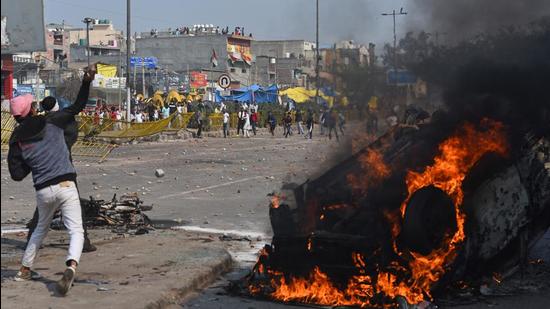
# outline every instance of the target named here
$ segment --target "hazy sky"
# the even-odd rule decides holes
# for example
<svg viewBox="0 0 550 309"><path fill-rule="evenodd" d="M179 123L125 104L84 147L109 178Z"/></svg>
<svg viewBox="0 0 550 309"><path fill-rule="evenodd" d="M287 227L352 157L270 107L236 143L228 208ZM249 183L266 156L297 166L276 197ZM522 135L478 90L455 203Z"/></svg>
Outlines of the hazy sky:
<svg viewBox="0 0 550 309"><path fill-rule="evenodd" d="M303 39L315 41L315 0L239 0L235 1L213 0L158 0L154 1L142 0L132 0L132 32L148 31L152 28L163 29L185 25L201 24L228 25L232 29L236 26L244 26L247 33L252 32L256 39ZM362 43L374 42L378 44L387 41L392 41L392 17L381 17L381 13L404 7L410 14L397 18L398 37L406 32L404 23L420 17L413 7L406 7L407 0L320 0L320 41L323 45L346 39L352 39ZM86 17L112 20L117 29L126 30L126 0L44 0L46 22L64 22L76 26L83 26L81 20Z"/></svg>
<svg viewBox="0 0 550 309"><path fill-rule="evenodd" d="M379 49L383 42L393 42L393 24L391 16L380 16L384 12L399 11L401 7L409 14L397 17L397 35L399 40L407 31L420 29L430 32L448 33L441 43L463 38L487 30L492 31L505 24L523 24L542 16L550 16L550 0L320 0L320 41L322 46L342 40L354 40L361 43L375 42ZM277 39L298 39L315 40L315 0L132 0L132 32L148 31L153 28L164 29L197 24L213 24L221 27L229 26L232 32L235 26L244 26L247 33L252 32L255 38L260 40ZM59 22L63 20L75 26L83 26L82 19L88 17L112 20L118 29L126 30L126 0L44 0L46 22Z"/></svg>

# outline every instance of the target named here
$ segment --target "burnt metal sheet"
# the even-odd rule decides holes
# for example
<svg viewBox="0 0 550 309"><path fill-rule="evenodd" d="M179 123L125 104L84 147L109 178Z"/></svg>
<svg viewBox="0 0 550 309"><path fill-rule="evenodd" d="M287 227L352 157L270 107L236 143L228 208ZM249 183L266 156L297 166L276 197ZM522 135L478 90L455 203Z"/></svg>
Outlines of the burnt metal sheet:
<svg viewBox="0 0 550 309"><path fill-rule="evenodd" d="M474 236L478 245L476 253L480 258L486 260L492 257L509 244L513 239L517 237L520 231L529 221L527 212L529 205L529 197L527 192L521 182L517 168L515 166L511 166L495 177L483 183L476 191L473 195L470 201L475 207L474 217L476 230Z"/></svg>

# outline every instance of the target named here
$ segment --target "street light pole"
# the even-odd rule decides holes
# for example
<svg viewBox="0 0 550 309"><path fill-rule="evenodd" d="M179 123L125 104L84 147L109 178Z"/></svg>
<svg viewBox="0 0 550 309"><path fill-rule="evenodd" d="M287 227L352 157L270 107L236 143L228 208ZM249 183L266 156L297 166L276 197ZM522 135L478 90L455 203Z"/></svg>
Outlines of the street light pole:
<svg viewBox="0 0 550 309"><path fill-rule="evenodd" d="M397 51L396 46L397 42L396 35L396 15L407 15L407 12L404 12L402 7L399 12L396 13L395 9L394 11L393 9L392 13L383 13L380 15L385 16L393 16L393 27L394 47L393 51L394 55L394 70L397 70Z"/></svg>
<svg viewBox="0 0 550 309"><path fill-rule="evenodd" d="M316 54L315 64L316 80L316 90L315 103L319 105L319 85L320 81L319 74L319 26L319 0L316 0Z"/></svg>
<svg viewBox="0 0 550 309"><path fill-rule="evenodd" d="M89 31L89 25L93 20L93 19L89 17L85 17L87 18L84 18L83 22L86 23L86 33L87 59L87 63L89 67L90 65L90 50Z"/></svg>
<svg viewBox="0 0 550 309"><path fill-rule="evenodd" d="M126 40L126 51L127 55L126 60L126 78L127 100L127 108L126 119L129 123L131 114L130 108L131 110L131 103L130 82L129 84L130 76L130 61L131 39L131 9L130 0L127 0L127 17Z"/></svg>

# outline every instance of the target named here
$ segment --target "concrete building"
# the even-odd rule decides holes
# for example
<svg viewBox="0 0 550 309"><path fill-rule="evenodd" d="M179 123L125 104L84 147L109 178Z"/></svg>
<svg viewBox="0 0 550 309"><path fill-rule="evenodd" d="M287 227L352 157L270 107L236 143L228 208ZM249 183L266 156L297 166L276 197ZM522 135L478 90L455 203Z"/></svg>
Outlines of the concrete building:
<svg viewBox="0 0 550 309"><path fill-rule="evenodd" d="M341 41L337 43L332 48L320 49L321 61L320 63L321 71L330 72L336 69L336 67L343 66L365 66L374 65L375 61L374 48L374 44L370 43L368 47L360 44L356 44L353 40Z"/></svg>
<svg viewBox="0 0 550 309"><path fill-rule="evenodd" d="M315 57L315 43L310 42L303 40L270 40L266 41L252 41L252 50L256 57L255 69L258 73L255 75L259 76L258 82L270 84L276 83L282 87L293 87L298 86L305 87L309 87L309 82L314 75Z"/></svg>
<svg viewBox="0 0 550 309"><path fill-rule="evenodd" d="M90 40L90 46L100 46L119 47L119 43L116 36L122 36L123 32L115 29L110 20L104 19L102 20L98 19L94 19L93 23L90 24L89 38ZM80 28L79 26L78 28L67 26L65 30L69 32L69 43L79 45L86 46L86 40L87 36L86 31L86 27Z"/></svg>
<svg viewBox="0 0 550 309"><path fill-rule="evenodd" d="M223 35L219 33L202 33L195 35L163 35L157 32L156 36L146 33L136 38L136 57L157 57L160 69L181 73L200 71L207 74L210 88L222 73L228 73L234 82L234 87L249 85L251 80L251 69L253 61L253 55L251 49L252 38L248 36L234 35ZM215 67L213 62L218 62ZM217 60L213 61L214 55Z"/></svg>
<svg viewBox="0 0 550 309"><path fill-rule="evenodd" d="M252 51L255 55L260 56L268 56L278 58L291 58L306 59L312 54L307 51L315 51L315 43L310 42L303 40L266 40L264 41L254 41L252 44Z"/></svg>

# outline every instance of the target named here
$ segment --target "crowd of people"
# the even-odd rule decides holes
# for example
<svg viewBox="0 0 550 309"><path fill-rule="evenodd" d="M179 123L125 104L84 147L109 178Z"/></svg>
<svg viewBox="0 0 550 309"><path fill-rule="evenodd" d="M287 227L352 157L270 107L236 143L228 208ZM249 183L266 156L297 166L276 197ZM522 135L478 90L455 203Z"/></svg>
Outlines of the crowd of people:
<svg viewBox="0 0 550 309"><path fill-rule="evenodd" d="M190 27L185 26L177 27L174 29L168 28L164 35L176 36L183 35L193 35L206 34L235 35L244 36L246 35L244 26L239 26L235 27L231 33L228 25L224 28L220 28L220 26L215 26L211 24L202 24L200 25L194 25ZM155 38L159 36L159 32L157 28L150 29L150 36ZM252 33L249 33L248 36L252 38Z"/></svg>
<svg viewBox="0 0 550 309"><path fill-rule="evenodd" d="M295 133L301 135L312 140L315 121L315 114L312 108L308 108L306 112L299 108L291 108L288 104L281 116L277 117L273 111L268 111L263 123L271 135L275 137L277 125L281 126L283 130L283 136L287 138ZM257 134L258 127L260 127L260 115L258 105L254 104L241 103L237 103L237 126L236 135L248 138ZM318 122L321 128L320 134L325 136L325 131L331 140L333 132L337 140L339 139L338 130L342 136L345 130L345 117L342 111L331 108L321 109L319 113L320 117ZM229 130L230 124L230 113L226 105L222 103L223 125L224 138L230 136ZM292 128L295 124L295 130Z"/></svg>

